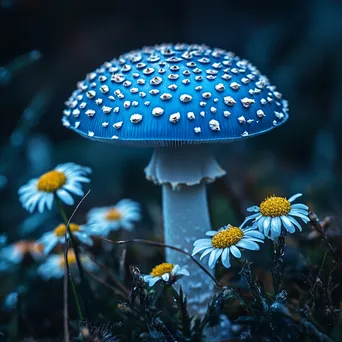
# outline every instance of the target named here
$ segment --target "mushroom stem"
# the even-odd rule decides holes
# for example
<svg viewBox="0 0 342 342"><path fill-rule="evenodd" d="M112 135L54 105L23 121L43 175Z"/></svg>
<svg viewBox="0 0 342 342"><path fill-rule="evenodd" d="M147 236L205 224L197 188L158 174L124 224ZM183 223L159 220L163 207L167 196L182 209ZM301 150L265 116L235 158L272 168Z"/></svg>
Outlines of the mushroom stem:
<svg viewBox="0 0 342 342"><path fill-rule="evenodd" d="M160 148L155 150L150 163L145 170L147 178L158 184L162 184L163 196L164 240L166 244L175 246L191 253L193 248L193 244L197 239L206 238L205 233L211 229L205 183L214 181L216 177L224 176L225 171L221 169L206 146L200 145L186 145L181 147ZM203 316L206 311L209 302L213 294L214 284L206 274L187 256L172 250L166 250L166 262L182 266L187 265L190 277L183 278L179 282L188 298L188 308L191 315ZM210 270L211 274L215 271Z"/></svg>

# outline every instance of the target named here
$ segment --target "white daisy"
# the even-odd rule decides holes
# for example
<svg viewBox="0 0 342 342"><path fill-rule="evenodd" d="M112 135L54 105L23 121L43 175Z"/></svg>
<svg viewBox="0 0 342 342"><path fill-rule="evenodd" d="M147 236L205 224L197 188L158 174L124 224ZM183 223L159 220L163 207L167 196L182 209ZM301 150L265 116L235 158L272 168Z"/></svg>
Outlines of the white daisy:
<svg viewBox="0 0 342 342"><path fill-rule="evenodd" d="M0 251L0 259L3 259L8 262L13 264L17 264L21 263L24 259L26 255L31 254L32 258L38 261L43 258L43 247L38 242L32 241L28 241L22 240L24 241L19 241L4 247Z"/></svg>
<svg viewBox="0 0 342 342"><path fill-rule="evenodd" d="M38 274L45 280L48 280L52 278L56 278L58 279L63 277L64 275L65 261L65 257L63 253L59 254L53 254L48 257L45 262L40 265L37 270ZM93 271L99 268L97 266L88 256L81 254L80 259L85 270ZM68 262L70 273L77 269L75 253L71 249L68 252Z"/></svg>
<svg viewBox="0 0 342 342"><path fill-rule="evenodd" d="M50 254L50 252L58 243L63 244L65 243L66 225L64 224L59 224L53 231L47 232L37 241L40 244L44 247L44 255ZM69 227L73 235L76 239L82 243L92 246L93 245L93 241L90 236L87 230L87 226L79 225L72 223L70 223ZM67 233L68 238L70 233Z"/></svg>
<svg viewBox="0 0 342 342"><path fill-rule="evenodd" d="M143 276L144 281L147 282L150 287L151 287L157 282L161 279L164 283L171 284L175 283L177 280L183 276L189 276L189 273L187 269L183 267L182 268L178 265L175 265L167 263L163 263L154 267L149 275L147 275Z"/></svg>
<svg viewBox="0 0 342 342"><path fill-rule="evenodd" d="M74 200L71 194L82 196L84 195L81 183L87 183L91 181L86 176L92 172L90 168L81 166L74 163L59 164L55 169L44 174L39 178L32 179L18 190L20 201L25 209L32 213L37 207L39 212L43 212L45 210L45 206L49 209L51 209L53 204L55 195L67 205L74 205Z"/></svg>
<svg viewBox="0 0 342 342"><path fill-rule="evenodd" d="M121 228L128 230L132 230L134 226L134 222L141 220L140 207L139 203L133 201L128 199L124 199L119 201L116 205L107 207L95 208L91 209L87 215L88 224L93 226L92 233L94 235L98 235L107 236L111 231L115 231Z"/></svg>
<svg viewBox="0 0 342 342"><path fill-rule="evenodd" d="M230 253L236 258L241 258L241 253L239 248L251 250L259 250L259 246L258 243L263 243L264 235L253 228L252 227L244 229L228 224L217 231L211 230L205 234L211 238L204 238L195 241L192 256L196 255L197 253L202 252L200 260L207 255L210 254L208 262L209 267L213 269L220 256L224 267L228 268L231 266L230 259Z"/></svg>
<svg viewBox="0 0 342 342"><path fill-rule="evenodd" d="M253 206L248 208L247 211L256 213L249 216L245 219L244 223L253 220L253 227L257 228L267 237L273 240L279 237L283 226L291 235L295 232L295 226L302 232L302 227L298 221L298 217L305 223L309 222L308 211L308 207L304 204L292 204L293 201L303 195L300 193L294 195L287 200L286 198L273 196L267 198L258 206Z"/></svg>

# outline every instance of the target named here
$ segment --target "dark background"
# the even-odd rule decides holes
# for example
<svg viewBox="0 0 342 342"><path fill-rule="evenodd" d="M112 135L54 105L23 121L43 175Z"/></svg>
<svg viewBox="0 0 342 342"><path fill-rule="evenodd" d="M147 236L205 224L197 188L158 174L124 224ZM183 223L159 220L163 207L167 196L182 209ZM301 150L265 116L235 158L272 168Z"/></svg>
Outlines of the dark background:
<svg viewBox="0 0 342 342"><path fill-rule="evenodd" d="M342 164L341 160L342 138L342 0L239 1L223 0L172 0L168 1L114 0L49 0L0 0L1 49L0 60L0 202L0 232L7 232L10 241L38 237L59 222L54 212L31 216L22 209L17 197L17 189L33 177L37 177L59 163L72 161L93 168L91 193L76 215L81 224L85 214L91 207L115 204L120 198L131 198L141 203L144 218L131 236L162 239L160 188L145 180L143 170L147 164L152 151L92 142L62 127L61 120L64 103L76 87L76 83L104 62L130 50L165 42L198 43L233 51L239 56L250 60L277 88L289 102L290 117L287 123L261 136L245 141L216 146L216 156L228 175L208 187L209 199L213 226L217 228L229 222L237 223L242 220L247 205L258 203L271 194L288 197L297 192L305 193L303 200L322 216L333 215L338 223L342 208ZM151 262L152 252L138 247L133 256ZM330 233L341 235L337 228Z"/></svg>

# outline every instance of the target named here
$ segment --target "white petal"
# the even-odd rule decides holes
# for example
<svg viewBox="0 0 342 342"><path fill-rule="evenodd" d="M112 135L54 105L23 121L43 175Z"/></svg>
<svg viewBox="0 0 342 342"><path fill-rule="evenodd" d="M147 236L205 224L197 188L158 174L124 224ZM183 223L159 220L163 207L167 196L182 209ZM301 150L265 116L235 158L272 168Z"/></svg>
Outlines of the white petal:
<svg viewBox="0 0 342 342"><path fill-rule="evenodd" d="M207 255L207 254L211 253L214 249L214 247L210 247L212 248L209 248L205 251L204 251L200 257L200 260L203 260L201 259Z"/></svg>
<svg viewBox="0 0 342 342"><path fill-rule="evenodd" d="M210 248L212 247L210 246L195 246L194 250L193 248L192 256L196 255L197 253L205 249Z"/></svg>
<svg viewBox="0 0 342 342"><path fill-rule="evenodd" d="M308 217L302 214L291 210L289 213L289 215L300 217L303 221L305 223L309 222L311 220Z"/></svg>
<svg viewBox="0 0 342 342"><path fill-rule="evenodd" d="M154 277L149 281L149 285L150 287L154 286L155 283L161 279L161 277L157 276L158 277Z"/></svg>
<svg viewBox="0 0 342 342"><path fill-rule="evenodd" d="M263 226L264 220L265 222L266 217L261 217L257 222L257 226L259 230L259 231L263 233L264 231Z"/></svg>
<svg viewBox="0 0 342 342"><path fill-rule="evenodd" d="M259 212L260 210L261 209L257 206L252 206L246 209L248 210L246 211L251 212Z"/></svg>
<svg viewBox="0 0 342 342"><path fill-rule="evenodd" d="M291 207L291 209L303 209L307 211L309 208L307 205L303 204L292 204Z"/></svg>
<svg viewBox="0 0 342 342"><path fill-rule="evenodd" d="M165 282L169 281L170 277L169 273L166 273L161 276L162 278Z"/></svg>
<svg viewBox="0 0 342 342"><path fill-rule="evenodd" d="M90 245L88 246L92 246L93 245L93 241L86 233L82 232L74 232L73 235L77 237L77 239L85 244Z"/></svg>
<svg viewBox="0 0 342 342"><path fill-rule="evenodd" d="M72 197L67 191L63 189L59 189L58 191L57 189L57 195L65 204L69 205L73 205L74 203L74 201Z"/></svg>
<svg viewBox="0 0 342 342"><path fill-rule="evenodd" d="M207 236L212 236L216 235L218 231L213 230L211 230L207 232L206 233Z"/></svg>
<svg viewBox="0 0 342 342"><path fill-rule="evenodd" d="M74 195L83 196L84 194L84 193L80 186L78 186L74 185L78 183L71 183L71 182L66 184L62 187L72 193L76 194Z"/></svg>
<svg viewBox="0 0 342 342"><path fill-rule="evenodd" d="M204 239L199 239L194 242L193 245L193 246L197 246L199 244L206 243L204 242L209 242L211 245L211 239L209 238L202 238Z"/></svg>
<svg viewBox="0 0 342 342"><path fill-rule="evenodd" d="M242 239L235 245L238 247L240 247L251 250L259 250L260 248L258 244L252 241L250 241L246 239Z"/></svg>
<svg viewBox="0 0 342 342"><path fill-rule="evenodd" d="M183 268L181 268L181 269L177 271L176 275L182 275L189 276L190 274L187 269Z"/></svg>
<svg viewBox="0 0 342 342"><path fill-rule="evenodd" d="M263 223L263 227L262 225L264 232L269 230L269 227L271 223L271 217L265 217L265 219ZM266 232L265 235L267 235Z"/></svg>
<svg viewBox="0 0 342 342"><path fill-rule="evenodd" d="M277 237L280 235L281 231L281 221L279 217L274 217L271 222L271 235Z"/></svg>
<svg viewBox="0 0 342 342"><path fill-rule="evenodd" d="M244 232L244 236L248 237L252 237L263 240L265 235L260 232L254 229L255 230L251 230L247 232Z"/></svg>
<svg viewBox="0 0 342 342"><path fill-rule="evenodd" d="M230 261L229 248L225 248L223 251L222 256L221 254L221 258L222 264L225 266L223 267L229 268L231 266Z"/></svg>
<svg viewBox="0 0 342 342"><path fill-rule="evenodd" d="M212 245L212 239L201 239L201 241L199 240L195 241L193 245L196 247L208 246L206 247L208 247Z"/></svg>
<svg viewBox="0 0 342 342"><path fill-rule="evenodd" d="M302 231L302 227L301 226L293 217L289 216L288 215L288 219L296 226L298 226L296 227L300 230L298 231Z"/></svg>
<svg viewBox="0 0 342 342"><path fill-rule="evenodd" d="M239 249L235 246L233 244L230 248L230 251L235 258L239 258L241 257L241 253Z"/></svg>
<svg viewBox="0 0 342 342"><path fill-rule="evenodd" d="M218 251L220 251L220 249L214 249L210 254L209 260L208 263L209 268L213 269L215 266L217 259L216 254L217 256ZM222 249L221 252L222 254Z"/></svg>
<svg viewBox="0 0 342 342"><path fill-rule="evenodd" d="M179 265L175 265L172 270L171 273L172 276L176 274L180 268L180 266Z"/></svg>
<svg viewBox="0 0 342 342"><path fill-rule="evenodd" d="M291 222L287 217L283 215L282 217L281 215L281 219L287 231L292 234L293 233L295 232L295 228Z"/></svg>
<svg viewBox="0 0 342 342"><path fill-rule="evenodd" d="M296 199L302 196L302 194L300 193L298 193L294 195L289 198L288 200L290 203L294 201Z"/></svg>

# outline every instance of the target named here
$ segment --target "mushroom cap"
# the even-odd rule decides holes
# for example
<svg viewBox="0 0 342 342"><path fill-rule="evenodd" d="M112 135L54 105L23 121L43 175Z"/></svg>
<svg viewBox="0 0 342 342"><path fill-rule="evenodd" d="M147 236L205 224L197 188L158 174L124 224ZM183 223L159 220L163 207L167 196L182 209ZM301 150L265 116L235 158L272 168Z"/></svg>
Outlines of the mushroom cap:
<svg viewBox="0 0 342 342"><path fill-rule="evenodd" d="M261 75L257 68L247 61L221 49L212 49L204 45L162 44L127 53L118 58L105 63L93 72L89 73L84 81L78 83L77 88L67 102L62 121L63 125L92 140L152 146L178 145L200 143L226 142L252 136L266 132L284 123L288 117L287 102L265 76Z"/></svg>

